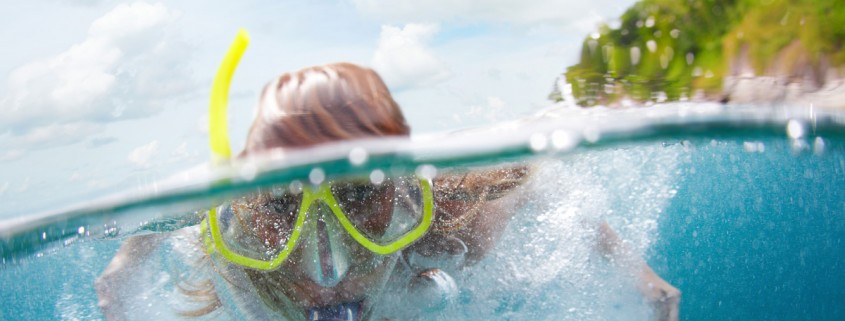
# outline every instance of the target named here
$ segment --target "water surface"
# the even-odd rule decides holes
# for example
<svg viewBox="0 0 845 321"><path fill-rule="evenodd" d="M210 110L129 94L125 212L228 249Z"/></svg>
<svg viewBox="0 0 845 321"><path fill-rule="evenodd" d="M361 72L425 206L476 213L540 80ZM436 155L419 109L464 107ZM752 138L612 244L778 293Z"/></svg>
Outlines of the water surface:
<svg viewBox="0 0 845 321"><path fill-rule="evenodd" d="M624 238L633 254L644 256L660 275L682 291L681 320L845 320L845 265L843 241L845 237L845 114L839 112L784 108L753 108L695 104L658 106L647 109L611 110L552 109L537 117L475 130L404 140L353 142L298 154L277 155L213 170L199 169L141 193L134 192L96 200L83 200L80 205L0 222L0 256L3 260L0 320L102 320L92 283L127 237L144 233L163 233L198 224L203 209L229 196L263 186L298 180L306 181L313 168L321 168L329 178L365 174L375 169L442 172L531 161L538 168L531 182L533 194L508 226L495 250L477 265L458 273L460 293L454 304L421 318L457 319L648 320L652 309L639 297L630 275L595 252L590 243L596 234L583 222L606 221ZM349 159L352 151L366 151L366 162Z"/></svg>

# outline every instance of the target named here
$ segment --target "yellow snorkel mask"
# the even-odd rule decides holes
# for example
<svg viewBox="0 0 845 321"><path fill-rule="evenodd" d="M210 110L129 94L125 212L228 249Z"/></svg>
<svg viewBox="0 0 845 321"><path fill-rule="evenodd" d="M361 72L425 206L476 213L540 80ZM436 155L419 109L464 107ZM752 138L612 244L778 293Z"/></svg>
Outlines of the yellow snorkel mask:
<svg viewBox="0 0 845 321"><path fill-rule="evenodd" d="M245 267L268 271L278 269L293 251L304 232L325 231L330 220L336 222L359 244L373 253L384 255L393 253L409 245L424 235L431 225L434 205L430 180L409 176L386 177L382 182L347 180L325 183L315 186L303 186L297 183L270 188L250 196L235 200L208 211L208 215L202 224L202 232L209 252L219 254L227 260ZM211 92L209 121L210 145L215 163L224 162L231 157L226 120L228 93L232 76L249 42L249 35L241 28L229 49L216 75ZM331 242L334 237L323 237Z"/></svg>

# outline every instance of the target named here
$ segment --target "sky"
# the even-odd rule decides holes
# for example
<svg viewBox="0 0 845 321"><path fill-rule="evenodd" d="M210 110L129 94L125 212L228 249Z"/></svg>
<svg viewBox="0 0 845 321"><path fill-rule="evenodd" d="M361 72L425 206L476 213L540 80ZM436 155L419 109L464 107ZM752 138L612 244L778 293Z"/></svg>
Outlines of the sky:
<svg viewBox="0 0 845 321"><path fill-rule="evenodd" d="M286 1L255 0L233 1L171 1L47 0L22 1L0 0L0 138L0 220L81 202L92 196L143 188L166 177L209 160L207 113L210 86L218 65L239 28L246 28L252 39L232 81L229 102L229 128L233 151L241 150L263 85L279 74L321 64L344 61L374 68L384 79L412 127L412 135L494 123L530 114L552 103L546 99L559 75L577 59L582 40L602 23L619 17L634 1L458 0L342 0Z"/></svg>

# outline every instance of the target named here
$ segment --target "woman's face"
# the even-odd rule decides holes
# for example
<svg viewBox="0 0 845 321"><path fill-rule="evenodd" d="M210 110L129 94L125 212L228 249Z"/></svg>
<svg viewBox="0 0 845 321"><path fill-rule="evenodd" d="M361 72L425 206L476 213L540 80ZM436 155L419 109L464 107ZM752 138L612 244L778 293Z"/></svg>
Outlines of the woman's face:
<svg viewBox="0 0 845 321"><path fill-rule="evenodd" d="M361 302L364 308L378 293L389 276L396 258L396 254L387 256L376 254L357 243L342 226L327 204L318 199L302 208L307 208L305 222L302 233L293 252L276 271L270 272L253 271L249 273L253 283L268 303L281 308L286 299L303 309L336 305L346 303ZM380 184L351 181L337 181L330 185L331 192L344 214L355 227L365 235L374 237L385 233L393 215L395 190L393 182L387 181ZM262 193L250 201L261 202L257 215L252 216L255 233L266 244L285 244L287 237L280 230L293 228L299 208L295 198L288 194L276 195Z"/></svg>

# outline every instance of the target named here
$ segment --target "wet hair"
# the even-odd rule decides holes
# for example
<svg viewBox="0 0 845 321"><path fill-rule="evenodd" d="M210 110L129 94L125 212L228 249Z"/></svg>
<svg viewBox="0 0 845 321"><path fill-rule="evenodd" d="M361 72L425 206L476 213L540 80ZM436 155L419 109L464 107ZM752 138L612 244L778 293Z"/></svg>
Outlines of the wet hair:
<svg viewBox="0 0 845 321"><path fill-rule="evenodd" d="M275 148L306 147L328 142L373 137L396 136L409 136L410 130L398 105L393 99L383 81L373 70L348 63L337 63L307 68L294 72L282 74L264 87L259 100L258 112L250 130L243 154L252 154Z"/></svg>
<svg viewBox="0 0 845 321"><path fill-rule="evenodd" d="M259 153L276 148L302 148L335 141L392 136L409 136L410 129L398 105L393 99L383 81L373 70L348 63L337 63L306 68L295 72L285 73L274 79L265 86L260 96L257 115L250 129L242 156ZM215 292L213 283L209 281L180 287L181 292L195 301L206 303L201 308L179 313L187 317L199 317L212 313L222 305ZM273 287L278 286L278 281L268 276L275 273L270 273L247 270L248 275L262 295L262 299L278 305L278 298L271 296Z"/></svg>
<svg viewBox="0 0 845 321"><path fill-rule="evenodd" d="M254 154L277 148L303 148L330 142L367 138L410 135L410 129L398 105L393 99L381 78L373 70L347 63L337 63L307 68L280 75L265 86L260 97L257 115L250 129L242 156ZM437 210L431 232L412 246L416 249L441 250L436 239L451 235L463 236L469 244L482 243L481 237L473 234L474 230L485 224L498 228L487 221L500 218L493 215L477 215L485 202L500 198L522 184L528 175L527 167L517 165L513 168L487 171L473 174L451 173L435 180L435 206ZM271 307L289 306L278 290L293 286L280 277L280 271L267 272L246 269L247 276L263 300ZM201 316L209 314L221 306L219 297L212 295L214 284L202 283L206 288L182 290L187 294L207 303L206 307L193 311L186 311L185 316Z"/></svg>

